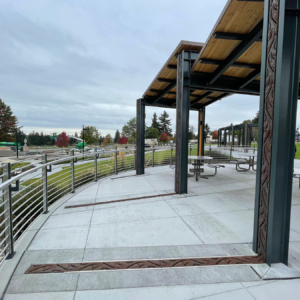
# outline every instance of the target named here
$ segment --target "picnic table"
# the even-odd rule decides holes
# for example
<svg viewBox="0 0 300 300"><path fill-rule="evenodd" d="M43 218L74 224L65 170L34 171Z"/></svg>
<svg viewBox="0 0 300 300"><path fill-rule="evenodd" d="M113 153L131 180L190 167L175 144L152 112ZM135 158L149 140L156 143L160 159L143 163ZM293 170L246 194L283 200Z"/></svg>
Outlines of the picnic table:
<svg viewBox="0 0 300 300"><path fill-rule="evenodd" d="M196 181L198 181L198 176L203 178L208 179L208 177L207 176L203 176L200 174L204 172L204 170L202 166L204 165L204 161L208 161L213 159L212 157L206 156L188 156L189 161L190 160L194 160L194 164L193 162L194 168L189 170L193 173L195 174L188 176L192 177L196 175Z"/></svg>

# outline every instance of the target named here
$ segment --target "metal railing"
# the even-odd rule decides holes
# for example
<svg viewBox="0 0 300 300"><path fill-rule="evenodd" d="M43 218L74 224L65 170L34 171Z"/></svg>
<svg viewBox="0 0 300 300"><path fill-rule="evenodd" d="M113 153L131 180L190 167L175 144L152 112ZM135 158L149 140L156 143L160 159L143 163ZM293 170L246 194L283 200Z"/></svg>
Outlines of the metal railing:
<svg viewBox="0 0 300 300"><path fill-rule="evenodd" d="M1 164L2 174L0 177L3 181L0 185L0 266L4 259L14 256L14 246L21 236L29 226L39 215L48 213L48 207L61 198L69 193L74 193L79 187L94 181L122 172L135 169L136 163L136 148L127 148L123 149L90 153L80 153L75 155L73 150L67 155L57 155L45 154L37 156L37 163L30 160L28 163L29 169L20 171L14 167L14 163ZM151 167L172 164L175 160L175 149L172 147L156 147L154 148L146 148L145 153L145 167Z"/></svg>

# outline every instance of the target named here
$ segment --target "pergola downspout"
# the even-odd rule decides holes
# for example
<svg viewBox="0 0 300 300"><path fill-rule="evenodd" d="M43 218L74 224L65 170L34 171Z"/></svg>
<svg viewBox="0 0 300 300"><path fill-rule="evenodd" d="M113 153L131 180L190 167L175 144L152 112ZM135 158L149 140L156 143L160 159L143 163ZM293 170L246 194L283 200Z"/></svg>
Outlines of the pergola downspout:
<svg viewBox="0 0 300 300"><path fill-rule="evenodd" d="M267 264L276 263L288 264L288 257L290 222L292 190L292 183L294 152L297 103L299 80L300 27L299 16L300 0L270 0L265 2L263 38L262 51L260 108L257 171L256 186L253 249Z"/></svg>

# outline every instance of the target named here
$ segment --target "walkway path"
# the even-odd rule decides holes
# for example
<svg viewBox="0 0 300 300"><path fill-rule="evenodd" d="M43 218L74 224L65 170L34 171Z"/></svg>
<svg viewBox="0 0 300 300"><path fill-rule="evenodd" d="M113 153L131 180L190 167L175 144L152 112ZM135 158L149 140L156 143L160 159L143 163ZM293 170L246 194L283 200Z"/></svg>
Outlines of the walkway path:
<svg viewBox="0 0 300 300"><path fill-rule="evenodd" d="M147 168L144 176L132 176L134 172L121 173L117 179L108 178L92 185L74 196L54 212L39 231L23 256L13 276L5 296L5 300L18 299L74 299L78 300L89 299L141 299L145 300L156 299L246 299L298 299L299 293L300 279L276 281L285 277L300 277L300 192L296 178L294 183L291 232L290 267L275 264L271 269L266 265L242 265L153 269L124 270L33 274L24 274L32 264L57 264L83 262L144 260L187 258L241 255L254 255L251 250L253 219L255 172L237 173L232 165L226 165L225 169L220 170L218 176L196 182L194 178L189 178L189 194L162 196L131 201L66 209L66 205L74 205L174 193L174 171L168 167Z"/></svg>

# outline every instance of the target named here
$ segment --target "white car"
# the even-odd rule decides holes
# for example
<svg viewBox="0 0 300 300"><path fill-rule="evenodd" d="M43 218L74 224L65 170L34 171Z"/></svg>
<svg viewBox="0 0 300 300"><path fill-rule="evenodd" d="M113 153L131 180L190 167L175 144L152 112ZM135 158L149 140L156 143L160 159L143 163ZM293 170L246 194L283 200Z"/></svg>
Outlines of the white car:
<svg viewBox="0 0 300 300"><path fill-rule="evenodd" d="M104 152L105 151L104 148L98 148L97 147L96 152ZM95 151L95 149L93 148L89 150L88 149L88 153L94 153Z"/></svg>

